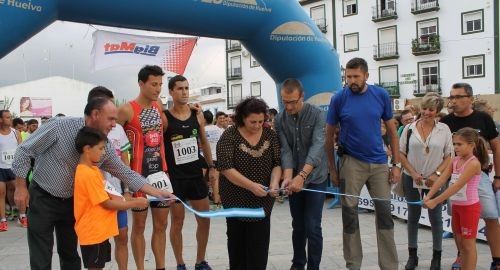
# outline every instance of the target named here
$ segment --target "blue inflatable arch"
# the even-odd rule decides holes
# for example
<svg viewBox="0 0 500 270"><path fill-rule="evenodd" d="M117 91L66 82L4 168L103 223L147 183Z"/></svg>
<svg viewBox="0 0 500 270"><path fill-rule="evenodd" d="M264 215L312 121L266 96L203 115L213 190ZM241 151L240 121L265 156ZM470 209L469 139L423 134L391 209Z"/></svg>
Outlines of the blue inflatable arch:
<svg viewBox="0 0 500 270"><path fill-rule="evenodd" d="M277 90L285 78L294 77L300 79L305 86L305 99L311 103L326 107L332 94L341 87L340 68L337 54L327 40L308 16L296 0L122 0L118 1L106 0L0 0L0 59L47 26L56 20L166 32L216 38L239 40L251 53L277 84Z"/></svg>

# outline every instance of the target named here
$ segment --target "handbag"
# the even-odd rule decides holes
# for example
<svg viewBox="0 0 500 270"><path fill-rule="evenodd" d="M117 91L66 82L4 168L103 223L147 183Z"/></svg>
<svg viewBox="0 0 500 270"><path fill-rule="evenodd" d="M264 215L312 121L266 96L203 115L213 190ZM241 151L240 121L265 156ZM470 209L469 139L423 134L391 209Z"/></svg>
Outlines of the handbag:
<svg viewBox="0 0 500 270"><path fill-rule="evenodd" d="M400 197L404 197L403 181L402 177L401 177L399 182L398 182L392 186L392 193L393 193ZM408 155L409 149L409 140L413 130L408 127L407 135L406 150L406 155ZM402 170L401 173L402 174L403 174Z"/></svg>

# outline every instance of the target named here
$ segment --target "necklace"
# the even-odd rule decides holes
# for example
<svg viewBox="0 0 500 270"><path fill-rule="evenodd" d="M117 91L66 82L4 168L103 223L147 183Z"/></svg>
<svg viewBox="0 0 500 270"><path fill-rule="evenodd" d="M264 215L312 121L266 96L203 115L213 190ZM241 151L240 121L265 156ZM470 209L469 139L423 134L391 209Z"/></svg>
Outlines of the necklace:
<svg viewBox="0 0 500 270"><path fill-rule="evenodd" d="M420 124L420 128L422 132L422 140L423 144L425 147L425 153L428 154L429 154L430 150L429 145L431 137L431 134L434 127L435 123L434 123L427 134L425 133L423 121L421 121Z"/></svg>

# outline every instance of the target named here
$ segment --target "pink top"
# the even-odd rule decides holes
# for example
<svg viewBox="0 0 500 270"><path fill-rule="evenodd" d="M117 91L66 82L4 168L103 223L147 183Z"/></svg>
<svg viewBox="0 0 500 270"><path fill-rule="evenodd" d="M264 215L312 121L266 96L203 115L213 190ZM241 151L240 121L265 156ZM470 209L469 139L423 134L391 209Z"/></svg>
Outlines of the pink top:
<svg viewBox="0 0 500 270"><path fill-rule="evenodd" d="M468 180L466 185L455 195L450 198L453 205L471 205L476 203L479 201L478 192L478 185L480 181L481 175L482 174L478 174L473 176L472 178ZM465 166L472 160L477 158L474 156L465 161L463 165L459 168L457 168L457 164L461 157L455 157L453 161L453 169L452 182L455 174L455 177L462 174ZM459 196L462 190L462 194L466 193L466 199L462 200L455 200L454 197Z"/></svg>

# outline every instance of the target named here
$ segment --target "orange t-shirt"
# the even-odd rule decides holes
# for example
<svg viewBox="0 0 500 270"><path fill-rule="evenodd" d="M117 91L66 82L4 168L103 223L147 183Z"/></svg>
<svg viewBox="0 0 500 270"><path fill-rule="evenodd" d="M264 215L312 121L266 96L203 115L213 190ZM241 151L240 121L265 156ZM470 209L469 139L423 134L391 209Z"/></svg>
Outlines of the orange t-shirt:
<svg viewBox="0 0 500 270"><path fill-rule="evenodd" d="M109 195L105 190L104 178L98 167L79 164L76 169L74 187L74 202L75 230L81 245L90 245L100 243L118 234L117 210L109 210L100 205L103 202L110 199Z"/></svg>

